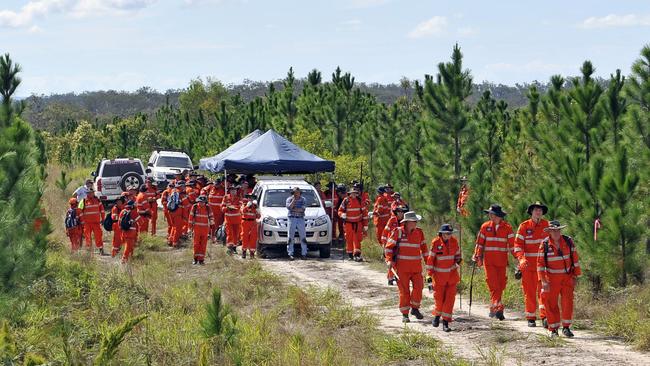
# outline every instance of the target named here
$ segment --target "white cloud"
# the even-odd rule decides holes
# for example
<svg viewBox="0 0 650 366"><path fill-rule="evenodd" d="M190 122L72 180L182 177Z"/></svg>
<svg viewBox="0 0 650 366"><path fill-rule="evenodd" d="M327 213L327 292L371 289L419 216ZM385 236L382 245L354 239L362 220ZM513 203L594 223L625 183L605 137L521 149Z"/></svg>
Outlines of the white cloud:
<svg viewBox="0 0 650 366"><path fill-rule="evenodd" d="M624 15L610 14L603 17L591 17L584 20L579 24L580 28L590 29L599 28L622 27L650 26L650 15L644 15L630 14Z"/></svg>
<svg viewBox="0 0 650 366"><path fill-rule="evenodd" d="M478 29L477 29L473 27L460 27L462 28L458 28L457 33L460 37L469 37L474 36L478 34Z"/></svg>
<svg viewBox="0 0 650 366"><path fill-rule="evenodd" d="M116 15L128 13L148 7L159 0L32 0L17 10L12 10L4 9L0 10L0 27L21 28L28 27L31 32L34 28L34 22L51 14L65 14L77 17L82 17L94 15Z"/></svg>
<svg viewBox="0 0 650 366"><path fill-rule="evenodd" d="M336 31L358 31L361 29L362 21L358 19L352 19L340 23L338 27L337 25Z"/></svg>
<svg viewBox="0 0 650 366"><path fill-rule="evenodd" d="M29 28L28 32L34 34L38 34L43 33L43 29L36 25L34 25Z"/></svg>
<svg viewBox="0 0 650 366"><path fill-rule="evenodd" d="M421 23L417 25L415 29L408 33L408 38L420 38L429 36L440 35L444 33L448 25L447 18L443 16L434 16L428 20Z"/></svg>

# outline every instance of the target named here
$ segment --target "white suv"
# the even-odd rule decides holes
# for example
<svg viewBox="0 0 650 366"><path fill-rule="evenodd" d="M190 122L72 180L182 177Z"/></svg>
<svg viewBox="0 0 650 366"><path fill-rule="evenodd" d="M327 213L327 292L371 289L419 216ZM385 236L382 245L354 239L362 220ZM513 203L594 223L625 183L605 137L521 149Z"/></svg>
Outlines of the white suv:
<svg viewBox="0 0 650 366"><path fill-rule="evenodd" d="M116 159L104 159L100 161L95 171L90 173L94 178L94 188L96 192L96 196L103 202L114 201L124 192L133 189L138 189L145 182L145 173L149 171L145 169L140 159L128 158L118 158Z"/></svg>
<svg viewBox="0 0 650 366"><path fill-rule="evenodd" d="M162 190L166 188L167 182L175 178L176 174L180 173L185 170L192 170L193 168L191 160L187 154L181 151L157 150L152 152L147 165L151 171L147 175L151 177L158 183L158 189Z"/></svg>
<svg viewBox="0 0 650 366"><path fill-rule="evenodd" d="M330 217L325 213L325 205L330 206L330 202L322 202L314 187L308 183L301 177L294 178L280 177L257 177L258 182L253 190L253 194L257 196L259 209L262 220L259 226L258 249L262 255L265 247L272 246L286 246L288 239L288 211L286 207L286 200L291 194L291 188L300 187L303 196L306 200L305 222L306 230L306 238L309 249L318 249L322 258L329 258L331 246L331 232L332 226ZM299 244L299 239L293 242Z"/></svg>

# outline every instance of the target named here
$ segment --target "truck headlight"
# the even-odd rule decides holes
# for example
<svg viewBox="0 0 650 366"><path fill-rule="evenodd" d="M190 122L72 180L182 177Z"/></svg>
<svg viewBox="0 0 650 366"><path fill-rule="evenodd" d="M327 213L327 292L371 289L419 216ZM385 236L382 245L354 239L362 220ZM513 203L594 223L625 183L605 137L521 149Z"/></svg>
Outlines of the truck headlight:
<svg viewBox="0 0 650 366"><path fill-rule="evenodd" d="M166 177L165 173L163 172L156 172L155 174L155 178L160 179L165 179Z"/></svg>
<svg viewBox="0 0 650 366"><path fill-rule="evenodd" d="M314 225L317 226L321 226L327 224L327 220L328 216L326 215L324 215L319 217L314 221Z"/></svg>
<svg viewBox="0 0 650 366"><path fill-rule="evenodd" d="M263 223L272 226L277 226L277 219L273 217L267 216L263 218Z"/></svg>

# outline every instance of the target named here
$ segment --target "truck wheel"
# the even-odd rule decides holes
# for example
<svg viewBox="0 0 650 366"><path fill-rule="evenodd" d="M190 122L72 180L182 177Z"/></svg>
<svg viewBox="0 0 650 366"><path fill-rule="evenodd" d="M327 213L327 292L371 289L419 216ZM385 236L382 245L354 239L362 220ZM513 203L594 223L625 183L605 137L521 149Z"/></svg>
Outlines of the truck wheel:
<svg viewBox="0 0 650 366"><path fill-rule="evenodd" d="M319 257L322 258L330 258L331 250L331 242L330 244L322 245L319 248Z"/></svg>
<svg viewBox="0 0 650 366"><path fill-rule="evenodd" d="M126 192L132 189L138 190L144 182L142 178L139 174L132 172L125 174L122 178L120 182L120 188L125 192Z"/></svg>

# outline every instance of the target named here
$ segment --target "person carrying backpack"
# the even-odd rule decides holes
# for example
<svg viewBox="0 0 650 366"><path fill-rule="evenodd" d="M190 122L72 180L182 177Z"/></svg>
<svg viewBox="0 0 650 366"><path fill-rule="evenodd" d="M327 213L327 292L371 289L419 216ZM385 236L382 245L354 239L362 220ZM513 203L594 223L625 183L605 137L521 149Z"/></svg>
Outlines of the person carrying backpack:
<svg viewBox="0 0 650 366"><path fill-rule="evenodd" d="M119 221L119 215L123 209L125 205L126 199L128 193L124 192L116 201L114 205L111 210L112 228L113 233L111 257L114 258L118 254L121 249L123 243L122 232Z"/></svg>
<svg viewBox="0 0 650 366"><path fill-rule="evenodd" d="M207 197L204 195L200 195L197 199L196 203L192 206L189 217L189 222L193 235L193 251L194 255L193 262L194 265L198 264L203 265L206 253L208 238L210 227L213 223L213 218L211 210L207 203Z"/></svg>
<svg viewBox="0 0 650 366"><path fill-rule="evenodd" d="M181 180L176 185L169 197L167 201L167 206L172 224L172 227L169 244L174 248L178 247L179 242L183 232L187 218L185 215L189 215L189 211L184 210L184 205L189 205L189 202L185 196L185 182Z"/></svg>
<svg viewBox="0 0 650 366"><path fill-rule="evenodd" d="M130 199L127 203L124 209L120 212L119 219L119 223L122 234L123 243L125 247L121 261L123 264L128 262L133 253L138 237L139 230L138 226L139 218L138 212L135 208L136 202Z"/></svg>
<svg viewBox="0 0 650 366"><path fill-rule="evenodd" d="M166 187L166 189L162 191L161 196L161 204L163 208L163 212L167 225L167 240L169 246L171 242L170 240L172 228L172 224L169 210L167 206L169 198L171 194L174 186L171 184Z"/></svg>
<svg viewBox="0 0 650 366"><path fill-rule="evenodd" d="M578 278L582 273L578 259L578 253L571 237L562 234L561 230L567 226L554 219L544 231L548 232L549 237L545 239L539 247L537 259L537 272L542 284L541 298L546 310L547 322L545 326L550 331L552 337L557 337L560 324L563 328L562 333L565 337L570 338L574 336L570 328L572 324L574 299L574 291ZM557 302L561 301L560 307Z"/></svg>
<svg viewBox="0 0 650 366"><path fill-rule="evenodd" d="M66 234L69 238L71 243L71 251L74 252L78 251L81 248L82 242L83 231L80 219L81 215L81 211L78 207L78 200L75 198L69 198L69 204L70 206L66 214L65 222Z"/></svg>
<svg viewBox="0 0 650 366"><path fill-rule="evenodd" d="M84 206L81 215L81 219L83 226L86 245L91 250L91 238L94 237L95 246L98 248L100 255L104 255L103 247L102 226L102 222L104 221L105 215L104 207L101 201L96 197L93 189L92 188L88 190L87 196L84 200Z"/></svg>

